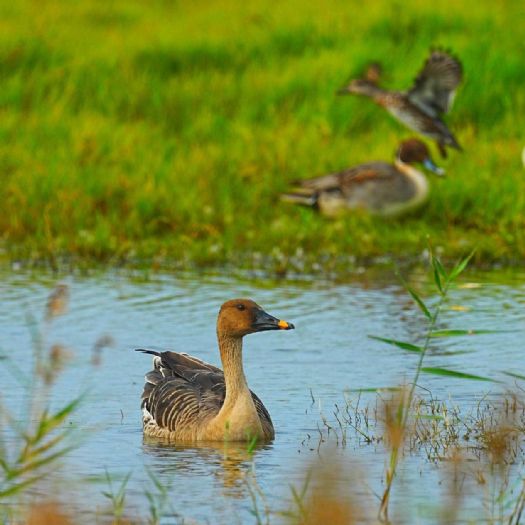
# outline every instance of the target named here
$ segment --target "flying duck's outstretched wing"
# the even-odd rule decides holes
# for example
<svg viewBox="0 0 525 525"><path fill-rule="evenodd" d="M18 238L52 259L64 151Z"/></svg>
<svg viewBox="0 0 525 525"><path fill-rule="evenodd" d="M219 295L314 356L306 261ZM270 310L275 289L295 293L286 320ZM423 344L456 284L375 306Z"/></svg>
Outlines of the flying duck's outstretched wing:
<svg viewBox="0 0 525 525"><path fill-rule="evenodd" d="M460 84L463 75L461 62L446 52L441 50L433 50L416 79L412 88L408 91L407 96L410 101L431 117L437 117L446 112L451 108L457 86Z"/></svg>
<svg viewBox="0 0 525 525"><path fill-rule="evenodd" d="M144 390L142 396L143 422L145 426L150 424L173 431L182 428L198 424L202 421L212 418L218 414L224 402L226 392L224 376L222 370L201 360L187 354L168 351L162 352L140 349L137 350L154 356L154 369L146 374ZM263 404L255 394L251 392L254 403L263 425L272 425L270 416Z"/></svg>

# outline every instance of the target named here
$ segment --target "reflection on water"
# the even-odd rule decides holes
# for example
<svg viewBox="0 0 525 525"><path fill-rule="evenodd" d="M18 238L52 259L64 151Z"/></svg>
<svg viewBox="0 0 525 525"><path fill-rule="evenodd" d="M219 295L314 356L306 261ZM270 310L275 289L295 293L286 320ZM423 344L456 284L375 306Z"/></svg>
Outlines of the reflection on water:
<svg viewBox="0 0 525 525"><path fill-rule="evenodd" d="M291 486L303 486L306 465L326 454L327 443L318 444L321 415L333 421L334 404L341 405L354 388L395 386L412 378L416 357L368 337L372 334L421 344L424 331L420 313L392 273L361 273L348 282L337 283L319 280L277 281L217 276L159 275L142 280L139 274L111 272L88 276L65 276L61 279L46 273L5 272L1 274L0 355L14 357L26 373L31 369L33 343L27 315L37 319L48 347L67 348L67 360L49 395L55 408L88 389L88 398L69 423L88 437L71 453L56 480L70 505L104 515L109 507L103 495L106 469L116 479L123 479L131 471L127 500L140 516L149 513L145 493L151 485L147 471L171 487L175 511L200 523L253 523L253 505L249 483L253 476L273 511L289 508ZM144 375L151 367L150 357L135 353L134 348L145 347L185 351L213 364L220 364L214 327L218 308L226 299L249 296L273 313L294 323L297 329L284 338L274 332L246 337L244 355L248 383L268 408L277 431L274 443L248 452L245 446L206 443L196 447L175 446L142 439L140 401ZM525 332L525 283L523 273L469 273L447 301L439 329L457 328L498 330L504 333L433 340L426 364L490 377L508 383L513 381L505 372L525 373L525 356L522 343ZM378 445L367 446L350 438L346 448L335 448L335 462L363 473L368 485L359 492L360 504L378 505L373 492L381 492L385 462ZM441 469L429 467L423 452L404 459L401 476L403 491L392 497L428 504L429 494L440 497ZM501 392L505 386L426 375L419 380L436 398L449 399L463 407L475 406L484 392ZM22 419L26 390L3 359L0 368L4 402L16 419ZM57 281L69 285L69 312L45 321L47 298ZM425 271L418 269L403 273L413 286L425 295L431 290ZM350 479L334 473L334 490L347 489ZM479 502L468 503L473 516L479 515ZM365 393L360 403L368 402Z"/></svg>
<svg viewBox="0 0 525 525"><path fill-rule="evenodd" d="M251 447L243 443L202 442L191 445L183 445L164 442L158 439L144 436L143 452L151 457L150 467L154 473L164 478L169 478L176 474L199 474L203 470L212 475L217 484L223 487L225 496L233 498L241 498L246 496L247 489L246 484L247 477L250 473L260 451L270 449L272 445L262 445Z"/></svg>

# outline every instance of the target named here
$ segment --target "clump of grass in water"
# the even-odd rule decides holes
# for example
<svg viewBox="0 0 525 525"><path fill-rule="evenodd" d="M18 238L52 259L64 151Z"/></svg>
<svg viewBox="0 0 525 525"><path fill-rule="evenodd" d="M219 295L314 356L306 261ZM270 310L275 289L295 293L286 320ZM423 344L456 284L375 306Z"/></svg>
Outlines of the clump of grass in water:
<svg viewBox="0 0 525 525"><path fill-rule="evenodd" d="M339 481L342 477L344 468L331 451L324 462L319 458L312 464L303 486L299 492L292 486L292 494L295 509L279 513L290 523L304 525L351 525L355 523L361 523L365 515L357 499L353 497ZM350 482L355 482L356 473L352 472Z"/></svg>
<svg viewBox="0 0 525 525"><path fill-rule="evenodd" d="M26 523L26 525L73 525L74 522L69 514L65 512L63 508L58 503L51 501L35 504L30 507Z"/></svg>
<svg viewBox="0 0 525 525"><path fill-rule="evenodd" d="M10 497L20 495L31 486L48 476L51 471L56 468L62 458L77 445L72 438L73 429L64 427L64 422L78 409L83 396L77 397L58 410L52 411L42 405L42 400L46 399L67 354L61 345L53 344L46 352L45 335L55 317L63 314L67 309L67 286L59 285L49 297L46 309L44 331L39 330L34 319L28 318L32 334L34 354L34 368L31 376L27 377L16 364L8 358L1 363L26 387L28 394L26 411L27 419L22 423L18 423L5 406L0 407L2 418L10 432L14 433L15 439L9 438L13 445L6 446L5 435L0 446L0 468L3 475L0 479L0 502Z"/></svg>
<svg viewBox="0 0 525 525"><path fill-rule="evenodd" d="M149 516L147 521L132 519L126 516L126 506L127 486L132 474L131 472L125 475L118 486L115 486L114 480L106 469L106 478L108 489L102 493L111 502L111 512L113 519L113 525L126 525L134 523L146 523L149 525L159 525L162 517L167 515L184 523L184 519L175 512L169 501L169 495L171 488L171 483L162 483L148 468L147 473L150 480L150 484L144 488L144 495L148 501L149 509Z"/></svg>
<svg viewBox="0 0 525 525"><path fill-rule="evenodd" d="M525 483L520 472L511 469L512 465L524 461L523 448L525 437L525 402L522 389L508 393L496 400L483 396L478 405L465 414L450 401L446 402L430 397L417 395L415 389L421 373L426 373L466 380L490 381L490 378L450 369L423 366L430 339L434 337L450 337L491 332L487 330L436 330L439 315L450 287L467 265L469 258L464 259L448 273L437 258L432 257L432 268L439 298L434 308L429 308L414 290L408 290L423 313L427 322L425 342L421 347L407 342L383 338L379 339L396 347L419 355L413 382L407 386L379 389L364 389L378 393L375 408L369 404L361 405L361 391L356 400L348 397L344 406L336 405L334 415L338 425L332 423L321 413L324 429L319 428L319 446L333 437L337 447L346 447L349 440L348 428L358 444L386 442L389 459L386 478L387 485L380 497L380 519L387 524L391 491L396 478L400 458L405 451L414 452L424 447L429 462L445 464L444 497L434 517L444 524L456 523L462 512L465 499L479 496L478 508L484 508L487 522L497 524L519 525L525 512ZM305 510L308 501L328 502L331 496L330 484L337 480L337 467L332 470L333 480L324 480L322 464L309 468L302 491L292 487L293 509L283 514L293 523L319 525L330 522L323 513L323 503L315 506L321 513L310 513L308 522ZM337 498L333 508L343 505L350 492L363 496L363 486L368 486L366 478L353 476L347 485L345 495ZM343 523L376 523L377 515L371 516L371 506L361 506L366 511L356 518L354 514L343 518ZM339 466L333 449L328 455L327 463ZM505 372L512 378L523 381L525 377L514 372ZM302 444L306 446L316 436L309 436ZM476 484L470 490L466 489L467 482ZM392 392L391 396L383 399L384 392ZM334 524L340 518L331 516ZM316 400L310 391L313 405ZM322 486L328 487L323 494ZM317 477L321 482L316 485Z"/></svg>
<svg viewBox="0 0 525 525"><path fill-rule="evenodd" d="M426 318L427 328L424 343L421 347L408 342L376 337L372 337L402 349L419 354L413 380L409 386L401 389L384 405L383 416L385 434L390 451L389 462L386 471L386 486L381 497L378 518L383 522L388 523L390 496L398 468L400 456L406 441L410 436L411 446L415 443L430 443L432 452L428 457L432 459L449 459L455 468L454 480L460 464L465 461L467 451L483 450L489 476L493 484L489 514L496 522L503 523L505 519L505 506L510 479L509 464L515 460L519 453L518 433L523 431L523 419L519 420L518 416L520 403L515 395L507 396L500 406L478 413L470 422L462 420L457 409L447 413L447 406L432 399L429 404L414 394L421 374L426 373L455 378L488 381L489 378L465 372L436 367L424 367L424 360L432 338L454 336L477 333L469 330L436 330L437 322L451 286L466 267L472 255L459 262L451 271L447 272L437 257L431 254L431 258L434 280L439 296L438 302L431 310L416 292L405 284L408 291ZM454 504L449 506L447 519L458 514L461 499L455 480L449 495ZM465 426L465 440L472 434L478 447L461 447L457 428L460 424ZM524 503L518 497L512 516L521 515ZM483 473L480 469L478 479L483 480ZM477 331L484 334L488 331Z"/></svg>
<svg viewBox="0 0 525 525"><path fill-rule="evenodd" d="M120 524L123 517L125 506L126 490L127 484L131 476L131 472L128 473L123 479L119 487L115 489L113 485L113 481L108 471L106 469L106 479L108 486L108 490L102 493L106 498L110 500L114 519L116 524Z"/></svg>

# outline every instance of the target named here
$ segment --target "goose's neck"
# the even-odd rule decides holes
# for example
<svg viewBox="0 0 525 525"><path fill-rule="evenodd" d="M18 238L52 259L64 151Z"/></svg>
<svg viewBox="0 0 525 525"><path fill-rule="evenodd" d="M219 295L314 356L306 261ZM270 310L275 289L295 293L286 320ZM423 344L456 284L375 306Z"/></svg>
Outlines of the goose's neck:
<svg viewBox="0 0 525 525"><path fill-rule="evenodd" d="M226 389L226 395L223 409L231 409L241 397L250 396L249 390L244 373L242 361L242 338L238 337L231 337L218 334L218 339L221 358L224 373Z"/></svg>
<svg viewBox="0 0 525 525"><path fill-rule="evenodd" d="M219 333L218 339L225 380L226 392L224 402L219 412L210 424L211 432L214 439L230 439L234 441L240 441L263 435L262 425L245 378L242 363L242 338L225 337Z"/></svg>

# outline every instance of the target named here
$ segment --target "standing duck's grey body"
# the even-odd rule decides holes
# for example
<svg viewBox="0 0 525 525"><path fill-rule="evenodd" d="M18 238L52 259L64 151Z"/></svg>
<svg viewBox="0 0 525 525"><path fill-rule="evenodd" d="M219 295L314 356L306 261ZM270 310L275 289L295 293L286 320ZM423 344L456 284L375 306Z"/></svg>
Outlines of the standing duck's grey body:
<svg viewBox="0 0 525 525"><path fill-rule="evenodd" d="M389 164L385 162L372 162L359 165L337 173L300 181L294 191L283 195L282 200L313 207L328 216L334 216L346 210L364 209L374 214L386 216L398 215L413 210L425 202L429 192L429 186L424 174L409 164L417 162L421 163L428 169L439 175L444 172L434 164L424 143L416 139L411 139L400 143L395 164Z"/></svg>
<svg viewBox="0 0 525 525"><path fill-rule="evenodd" d="M378 74L374 74L374 78L367 74L366 78L353 80L344 88L340 90L338 94L358 94L370 97L374 102L383 107L397 119L409 128L436 141L442 156L446 158L446 146L461 150L460 145L441 118L451 108L456 89L462 79L462 67L460 62L445 51L435 50L430 55L410 90L406 92L388 91L377 86Z"/></svg>
<svg viewBox="0 0 525 525"><path fill-rule="evenodd" d="M242 337L247 334L262 331L294 328L292 324L279 320L265 312L253 301L245 299L235 299L222 304L217 323L217 331L220 353L224 371L189 355L173 352L140 351L154 355L154 369L145 376L146 381L142 397L144 435L163 438L173 441L213 441L222 440L241 441L256 438L265 442L274 438L274 430L270 415L258 397L248 389L242 366Z"/></svg>

